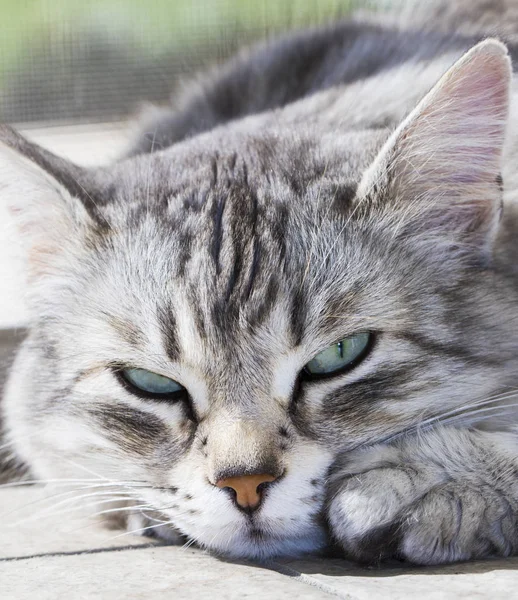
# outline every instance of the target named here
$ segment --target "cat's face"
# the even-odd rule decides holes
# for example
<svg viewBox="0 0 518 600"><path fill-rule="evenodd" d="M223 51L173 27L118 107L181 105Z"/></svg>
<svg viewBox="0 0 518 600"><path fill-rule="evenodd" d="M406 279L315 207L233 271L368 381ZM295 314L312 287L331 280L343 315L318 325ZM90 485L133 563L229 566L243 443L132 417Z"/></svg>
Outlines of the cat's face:
<svg viewBox="0 0 518 600"><path fill-rule="evenodd" d="M484 318L477 293L466 285L473 265L480 265L500 194L496 179L500 149L490 149L472 184L468 176L450 179L470 201L470 184L483 188L483 207L469 201L444 220L445 205L433 208L427 198L417 210L407 205L423 194L413 173L409 174L393 146L407 141L427 105L386 144L370 169L380 133L364 134L371 141L358 146L358 136L351 136L347 168L324 148L288 138L274 150L256 133L229 139L224 151L210 136L159 154L134 158L97 177L82 203L71 198L69 180L61 174L56 181L38 171L25 192L45 199L61 196L44 215L37 209L21 223L32 239L29 260L35 325L19 356L7 392L7 423L21 455L41 477L97 477L126 482L127 488L174 527L208 548L233 555L258 556L316 550L325 543L324 514L327 472L338 455L361 445L384 439L417 423L420 419L471 401L474 388L481 397L495 389L498 378L486 346L469 323ZM311 377L306 366L323 352L357 335L366 341L355 361L327 377ZM269 475L258 510L246 511L220 482L253 474ZM121 374L127 368L142 369L170 379L182 386L183 393L162 398L140 392ZM503 136L503 127L490 121L504 112L505 92L483 101L466 85L465 110L482 111L486 126ZM25 144L6 132L9 147ZM469 233L471 250L462 249ZM55 175L44 160L36 162ZM440 177L450 176L445 163Z"/></svg>

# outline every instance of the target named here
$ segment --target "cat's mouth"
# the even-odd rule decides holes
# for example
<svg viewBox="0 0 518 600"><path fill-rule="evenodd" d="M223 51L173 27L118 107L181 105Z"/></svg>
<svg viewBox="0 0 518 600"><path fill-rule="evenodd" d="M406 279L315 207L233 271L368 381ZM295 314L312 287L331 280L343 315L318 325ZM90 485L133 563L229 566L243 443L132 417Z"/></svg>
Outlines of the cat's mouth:
<svg viewBox="0 0 518 600"><path fill-rule="evenodd" d="M297 518L295 515L284 517L281 524L280 519L259 515L249 516L241 522L241 526L238 530L234 530L226 540L218 536L218 545L209 544L208 549L227 556L265 559L277 556L295 556L322 551L328 545L328 529L321 517L308 520ZM205 545L204 540L200 539L201 545Z"/></svg>
<svg viewBox="0 0 518 600"><path fill-rule="evenodd" d="M271 528L252 525L243 532L240 543L234 543L228 554L235 556L243 556L264 559L280 556L290 556L295 557L310 553L317 553L323 550L327 544L327 534L324 528L314 524L310 528L306 528L301 531L281 534L276 534L269 530Z"/></svg>
<svg viewBox="0 0 518 600"><path fill-rule="evenodd" d="M288 556L295 557L310 553L318 553L326 547L328 542L328 536L327 529L320 518L309 521L292 516L285 518L283 525L276 519L258 515L241 519L236 519L232 524L228 523L220 527L203 528L183 526L179 521L176 525L169 517L169 526L151 529L154 537L170 540L174 539L174 534L180 534L183 539L193 541L201 547L218 555L234 558L246 558L265 559L282 556Z"/></svg>

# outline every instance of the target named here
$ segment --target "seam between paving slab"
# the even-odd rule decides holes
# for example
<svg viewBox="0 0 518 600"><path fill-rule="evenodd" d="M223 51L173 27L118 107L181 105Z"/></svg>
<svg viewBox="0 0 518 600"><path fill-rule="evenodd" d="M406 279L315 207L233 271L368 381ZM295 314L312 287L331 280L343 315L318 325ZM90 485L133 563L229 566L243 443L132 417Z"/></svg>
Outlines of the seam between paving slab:
<svg viewBox="0 0 518 600"><path fill-rule="evenodd" d="M44 558L50 558L87 555L115 552L145 550L160 547L169 546L170 544L151 543L146 545L129 545L106 548L97 548L73 551L65 551L33 554L33 555L1 557L0 563L14 562ZM313 587L324 593L346 600L357 600L357 597L350 594L341 592L332 586L327 584L287 566L274 562L258 562L249 564L259 566L270 570L311 587Z"/></svg>
<svg viewBox="0 0 518 600"><path fill-rule="evenodd" d="M258 563L263 566L283 575L287 576L297 581L318 589L323 592L342 599L343 600L357 600L357 597L347 593L342 592L330 585L322 582L317 579L300 572L290 567L274 562L267 563Z"/></svg>
<svg viewBox="0 0 518 600"><path fill-rule="evenodd" d="M57 557L76 556L94 554L132 550L140 550L161 547L171 545L167 544L151 543L153 544L141 545L130 545L105 548L97 548L73 551L63 551L44 553L40 553L31 555L4 557L0 558L0 562L10 562L28 560L49 557Z"/></svg>

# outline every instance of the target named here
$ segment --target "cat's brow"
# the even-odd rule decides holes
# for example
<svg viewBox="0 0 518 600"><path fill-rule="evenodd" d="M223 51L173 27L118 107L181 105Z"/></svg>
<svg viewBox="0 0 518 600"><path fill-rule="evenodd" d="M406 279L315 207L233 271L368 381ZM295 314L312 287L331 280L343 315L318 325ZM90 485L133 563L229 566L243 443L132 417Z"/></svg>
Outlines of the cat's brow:
<svg viewBox="0 0 518 600"><path fill-rule="evenodd" d="M145 337L140 329L131 321L108 313L106 311L102 311L108 323L124 341L134 347L141 347L145 341Z"/></svg>
<svg viewBox="0 0 518 600"><path fill-rule="evenodd" d="M167 355L170 360L177 363L180 359L181 351L178 339L178 332L177 321L175 316L173 307L169 305L166 307L159 307L157 310L157 316L159 327L163 340L163 344Z"/></svg>

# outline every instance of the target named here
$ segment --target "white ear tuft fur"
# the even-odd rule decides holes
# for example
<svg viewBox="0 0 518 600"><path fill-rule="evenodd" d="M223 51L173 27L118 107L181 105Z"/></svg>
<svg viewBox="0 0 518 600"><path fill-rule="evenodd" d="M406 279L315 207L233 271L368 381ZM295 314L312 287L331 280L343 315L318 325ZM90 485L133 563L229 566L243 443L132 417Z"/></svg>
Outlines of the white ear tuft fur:
<svg viewBox="0 0 518 600"><path fill-rule="evenodd" d="M467 53L445 74L392 135L363 179L359 189L359 197L372 195L373 186L385 191L386 200L392 209L404 211L408 223L420 232L442 232L487 249L490 245L495 232L501 205L502 187L500 174L508 111L511 76L511 66L506 47L498 41L488 40L479 44Z"/></svg>
<svg viewBox="0 0 518 600"><path fill-rule="evenodd" d="M40 149L25 140L15 132L3 126L0 141L0 202L4 203L13 217L18 233L16 239L20 240L24 251L30 277L36 277L52 269L55 265L56 259L67 245L76 243L81 229L92 222L81 201L73 197L67 188L41 166L37 162L37 153ZM34 151L33 157L28 151Z"/></svg>

